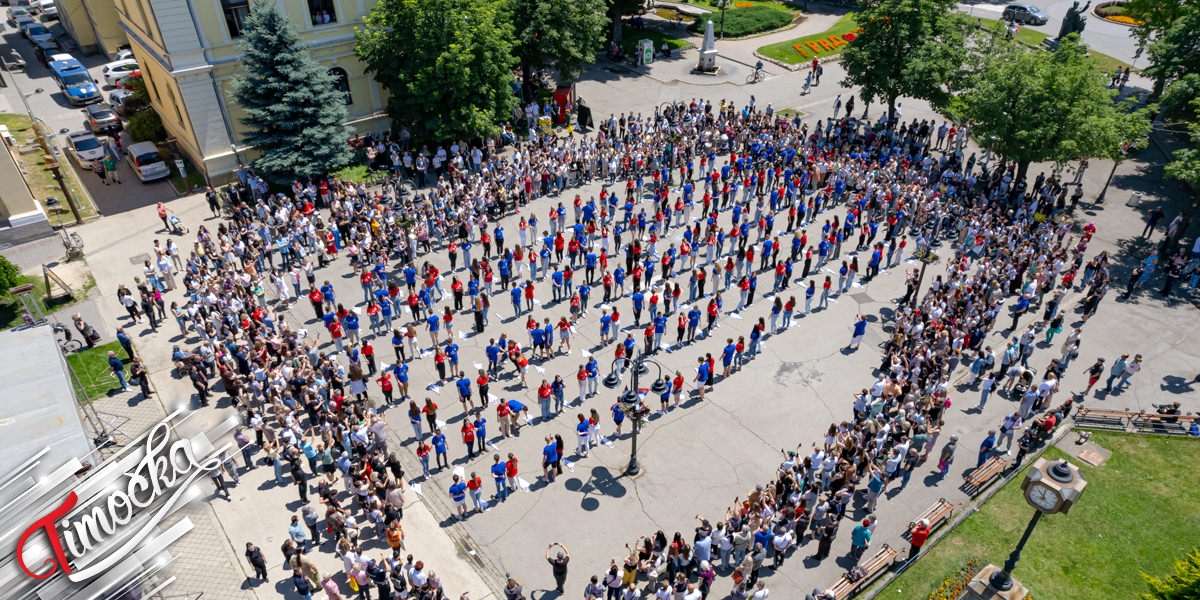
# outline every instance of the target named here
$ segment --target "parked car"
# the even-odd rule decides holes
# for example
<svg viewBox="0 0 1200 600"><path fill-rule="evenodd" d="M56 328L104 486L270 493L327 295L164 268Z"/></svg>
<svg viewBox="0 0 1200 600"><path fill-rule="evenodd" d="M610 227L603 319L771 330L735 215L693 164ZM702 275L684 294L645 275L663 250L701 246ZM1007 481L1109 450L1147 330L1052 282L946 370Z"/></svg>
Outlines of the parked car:
<svg viewBox="0 0 1200 600"><path fill-rule="evenodd" d="M169 168L153 143L149 142L138 142L127 146L126 157L128 162L143 183L153 180L167 177L171 174Z"/></svg>
<svg viewBox="0 0 1200 600"><path fill-rule="evenodd" d="M132 72L138 70L138 66L136 60L125 60L112 62L105 65L102 70L105 83L110 84L114 84L117 80L126 76Z"/></svg>
<svg viewBox="0 0 1200 600"><path fill-rule="evenodd" d="M76 131L65 134L69 142L69 151L81 167L91 169L94 160L104 158L106 153L104 144L94 135L88 131Z"/></svg>
<svg viewBox="0 0 1200 600"><path fill-rule="evenodd" d="M139 69L127 73L121 77L117 78L114 83L118 87L128 90L133 90L133 79L141 79L141 73Z"/></svg>
<svg viewBox="0 0 1200 600"><path fill-rule="evenodd" d="M32 23L34 20L28 9L23 7L14 6L9 8L8 16L6 20L9 26L19 30L22 28L24 23Z"/></svg>
<svg viewBox="0 0 1200 600"><path fill-rule="evenodd" d="M44 19L58 19L58 9L55 0L40 0L39 6L40 10L44 17Z"/></svg>
<svg viewBox="0 0 1200 600"><path fill-rule="evenodd" d="M1008 20L1023 24L1044 25L1048 22L1049 16L1035 5L1027 3L1014 3L1006 6L1001 17L1005 20Z"/></svg>
<svg viewBox="0 0 1200 600"><path fill-rule="evenodd" d="M108 100L109 105L119 114L125 117L129 117L135 112L137 107L133 106L132 98L134 94L134 91L118 88L110 93Z"/></svg>
<svg viewBox="0 0 1200 600"><path fill-rule="evenodd" d="M23 26L22 31L23 35L33 43L38 43L53 40L53 35L50 30L40 23L33 22Z"/></svg>
<svg viewBox="0 0 1200 600"><path fill-rule="evenodd" d="M33 52L35 57L43 64L47 64L53 59L52 57L60 53L61 49L57 42L52 40L33 45Z"/></svg>
<svg viewBox="0 0 1200 600"><path fill-rule="evenodd" d="M107 134L120 131L124 128L118 115L110 105L102 103L93 104L86 106L83 111L87 117L85 125L89 130L96 134Z"/></svg>
<svg viewBox="0 0 1200 600"><path fill-rule="evenodd" d="M114 57L114 61L133 60L134 58L133 52L130 48L126 48L118 51Z"/></svg>

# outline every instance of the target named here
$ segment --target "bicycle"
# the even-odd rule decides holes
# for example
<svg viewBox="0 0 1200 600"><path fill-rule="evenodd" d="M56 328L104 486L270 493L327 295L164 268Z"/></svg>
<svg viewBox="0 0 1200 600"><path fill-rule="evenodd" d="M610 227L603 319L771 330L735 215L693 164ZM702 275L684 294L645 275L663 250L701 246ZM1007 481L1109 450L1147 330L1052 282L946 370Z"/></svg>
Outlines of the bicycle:
<svg viewBox="0 0 1200 600"><path fill-rule="evenodd" d="M755 69L747 78L747 83L752 84L760 82L765 80L766 76L765 72L759 69Z"/></svg>
<svg viewBox="0 0 1200 600"><path fill-rule="evenodd" d="M82 347L83 343L79 340L72 339L72 333L64 324L55 322L52 326L56 342L65 354L68 354L77 351Z"/></svg>

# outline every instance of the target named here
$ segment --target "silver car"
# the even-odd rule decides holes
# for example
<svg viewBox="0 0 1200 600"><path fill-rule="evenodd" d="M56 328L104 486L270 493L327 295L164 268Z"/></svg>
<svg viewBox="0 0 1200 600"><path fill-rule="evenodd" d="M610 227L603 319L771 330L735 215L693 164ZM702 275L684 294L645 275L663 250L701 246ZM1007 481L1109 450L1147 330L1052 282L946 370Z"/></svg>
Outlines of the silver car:
<svg viewBox="0 0 1200 600"><path fill-rule="evenodd" d="M94 161L98 159L103 159L106 153L104 144L89 131L77 131L66 134L69 144L69 150L81 167L87 169L91 169Z"/></svg>
<svg viewBox="0 0 1200 600"><path fill-rule="evenodd" d="M1043 11L1035 5L1028 3L1014 3L1006 6L1003 12L1002 19L1022 24L1043 25L1047 23L1049 18L1048 14Z"/></svg>

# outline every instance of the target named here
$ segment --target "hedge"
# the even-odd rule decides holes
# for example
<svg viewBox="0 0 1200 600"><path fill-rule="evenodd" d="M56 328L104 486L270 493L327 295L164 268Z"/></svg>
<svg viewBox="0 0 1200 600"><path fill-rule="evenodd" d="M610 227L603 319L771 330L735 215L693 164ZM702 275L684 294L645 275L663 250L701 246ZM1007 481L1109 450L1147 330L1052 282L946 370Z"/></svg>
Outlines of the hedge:
<svg viewBox="0 0 1200 600"><path fill-rule="evenodd" d="M727 10L724 19L724 31L726 37L742 37L777 29L785 26L791 22L792 14L764 6L752 6ZM719 12L703 15L689 26L694 33L703 34L706 21L712 20L714 26L714 31L718 37L722 29L722 19Z"/></svg>

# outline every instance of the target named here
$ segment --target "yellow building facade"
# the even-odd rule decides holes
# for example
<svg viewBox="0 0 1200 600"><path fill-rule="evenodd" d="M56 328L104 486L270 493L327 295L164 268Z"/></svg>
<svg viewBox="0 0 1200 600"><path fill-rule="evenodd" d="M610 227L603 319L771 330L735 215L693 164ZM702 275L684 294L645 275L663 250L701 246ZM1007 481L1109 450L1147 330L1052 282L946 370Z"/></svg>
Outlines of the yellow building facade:
<svg viewBox="0 0 1200 600"><path fill-rule="evenodd" d="M240 140L245 129L240 120L245 115L233 99L232 79L240 70L241 53L238 47L244 22L250 12L249 0L109 0L115 3L119 20L142 71L153 106L159 114L169 137L174 138L180 151L214 182L227 180L238 164L253 157L253 149L244 147ZM374 5L374 0L275 0L278 7L299 30L314 59L328 67L348 94L349 124L359 132L379 132L387 129L386 92L364 71L365 65L353 55L354 28Z"/></svg>
<svg viewBox="0 0 1200 600"><path fill-rule="evenodd" d="M59 19L83 51L88 53L99 52L111 57L123 46L127 44L126 36L120 24L113 0L56 0L59 10Z"/></svg>

